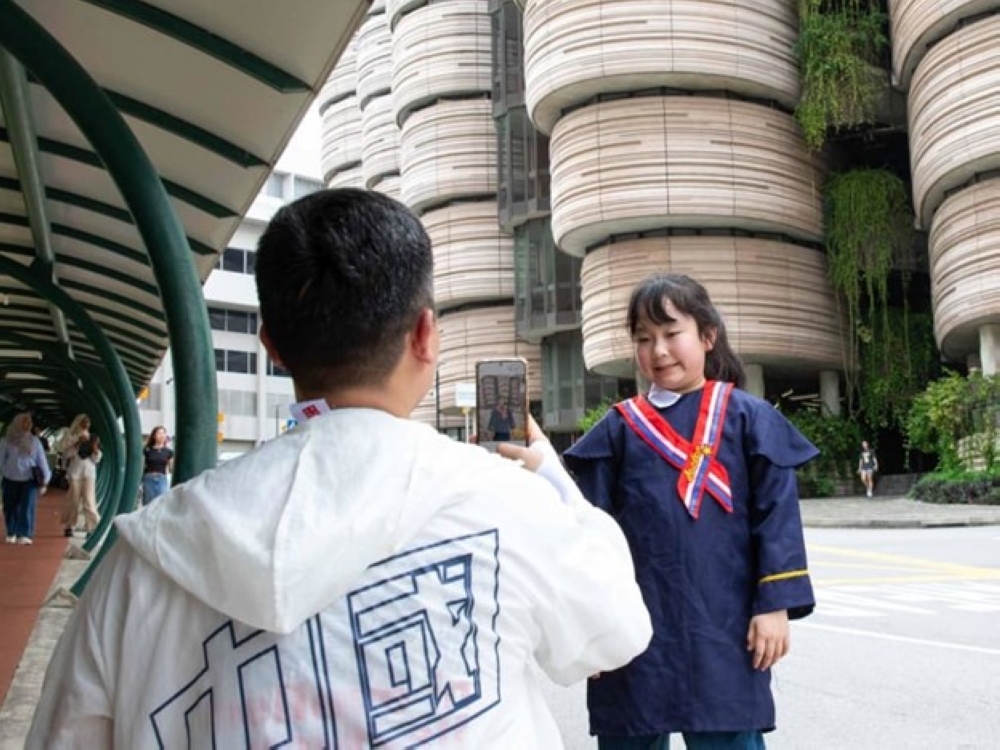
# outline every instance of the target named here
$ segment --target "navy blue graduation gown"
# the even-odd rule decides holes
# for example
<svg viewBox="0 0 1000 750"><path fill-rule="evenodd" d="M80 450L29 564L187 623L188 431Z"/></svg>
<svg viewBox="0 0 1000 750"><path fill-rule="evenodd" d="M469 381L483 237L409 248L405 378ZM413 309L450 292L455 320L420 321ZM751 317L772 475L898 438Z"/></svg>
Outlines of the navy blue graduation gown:
<svg viewBox="0 0 1000 750"><path fill-rule="evenodd" d="M588 704L593 735L630 736L686 731L768 731L776 726L769 671L755 671L745 644L750 620L754 614L787 609L791 620L809 615L815 604L808 572L794 468L814 458L819 452L771 404L735 388L729 401L718 458L728 471L733 495L733 513L728 513L706 491L698 520L691 517L677 493L678 472L641 440L614 408L563 456L586 498L618 519L630 546L638 580L655 630L650 648L625 667L588 682ZM671 407L657 410L684 439L690 440L695 430L702 390L685 395Z"/></svg>

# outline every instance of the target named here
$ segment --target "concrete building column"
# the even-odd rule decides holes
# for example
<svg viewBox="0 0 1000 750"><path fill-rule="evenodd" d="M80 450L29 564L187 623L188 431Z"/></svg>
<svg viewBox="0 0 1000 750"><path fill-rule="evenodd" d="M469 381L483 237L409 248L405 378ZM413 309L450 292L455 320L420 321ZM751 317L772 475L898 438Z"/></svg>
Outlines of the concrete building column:
<svg viewBox="0 0 1000 750"><path fill-rule="evenodd" d="M840 384L840 377L839 372L832 370L824 370L820 372L820 396L823 414L827 416L840 416L841 412L840 395L841 397Z"/></svg>
<svg viewBox="0 0 1000 750"><path fill-rule="evenodd" d="M1000 369L1000 324L988 324L980 327L979 332L980 345L979 352L983 375L990 376L995 375Z"/></svg>
<svg viewBox="0 0 1000 750"><path fill-rule="evenodd" d="M765 386L764 369L762 365L756 364L745 364L744 367L746 375L746 381L745 390L751 394L760 398L764 398L765 392Z"/></svg>

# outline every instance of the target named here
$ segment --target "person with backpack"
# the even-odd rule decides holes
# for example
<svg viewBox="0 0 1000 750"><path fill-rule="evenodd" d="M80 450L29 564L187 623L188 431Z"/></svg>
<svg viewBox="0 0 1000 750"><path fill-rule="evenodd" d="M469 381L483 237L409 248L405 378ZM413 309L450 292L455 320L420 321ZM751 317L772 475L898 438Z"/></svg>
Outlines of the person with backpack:
<svg viewBox="0 0 1000 750"><path fill-rule="evenodd" d="M81 511L85 516L84 528L88 534L96 527L100 519L96 504L96 467L101 459L100 442L98 437L90 433L90 420L87 414L79 414L74 420L63 439L61 452L66 465L70 488L66 494L61 522L64 528L64 537L72 537Z"/></svg>

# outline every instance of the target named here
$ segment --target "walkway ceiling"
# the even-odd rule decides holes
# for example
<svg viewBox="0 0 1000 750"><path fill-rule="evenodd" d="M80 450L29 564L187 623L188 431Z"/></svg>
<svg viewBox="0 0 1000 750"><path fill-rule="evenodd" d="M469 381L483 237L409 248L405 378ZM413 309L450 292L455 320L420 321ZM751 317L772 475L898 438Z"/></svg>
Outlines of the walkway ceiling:
<svg viewBox="0 0 1000 750"><path fill-rule="evenodd" d="M199 276L204 281L369 7L367 0L297 0L293 3L266 0L23 0L17 4L47 30L85 68L125 118L158 171L186 234ZM11 56L0 48L0 264L13 261L54 282L83 307L114 345L136 393L149 381L169 344L161 297L147 253L124 200L94 150L55 99ZM15 403L33 409L43 421L56 427L72 417L64 386L49 378L45 352L64 352L100 379L102 364L92 342L58 308L0 266L0 414Z"/></svg>

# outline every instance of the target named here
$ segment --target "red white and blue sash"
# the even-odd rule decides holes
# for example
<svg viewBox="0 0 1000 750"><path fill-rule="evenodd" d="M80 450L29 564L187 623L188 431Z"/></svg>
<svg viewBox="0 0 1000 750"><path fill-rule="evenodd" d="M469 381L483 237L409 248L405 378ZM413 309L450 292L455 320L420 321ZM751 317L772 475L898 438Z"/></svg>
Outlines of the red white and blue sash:
<svg viewBox="0 0 1000 750"><path fill-rule="evenodd" d="M658 454L680 472L677 487L679 497L692 517L698 519L703 494L707 491L727 513L733 510L732 494L727 470L717 459L729 397L734 386L730 383L707 381L704 388L694 434L690 441L680 436L645 397L640 396L618 403L616 407L632 430Z"/></svg>

